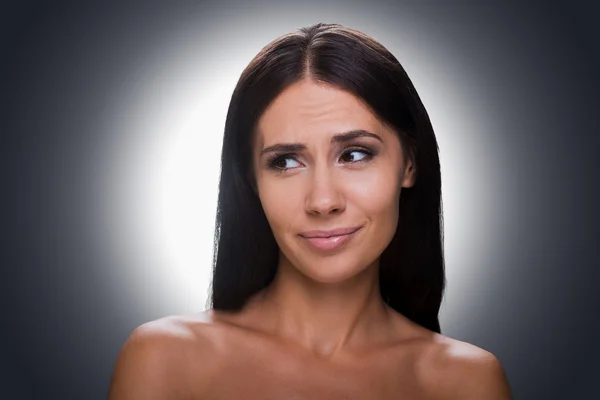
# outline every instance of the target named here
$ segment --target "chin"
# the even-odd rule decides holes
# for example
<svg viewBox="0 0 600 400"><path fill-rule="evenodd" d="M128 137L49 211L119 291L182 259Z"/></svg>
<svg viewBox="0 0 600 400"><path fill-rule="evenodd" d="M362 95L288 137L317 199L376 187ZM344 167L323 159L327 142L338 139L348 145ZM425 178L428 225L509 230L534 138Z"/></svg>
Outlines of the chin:
<svg viewBox="0 0 600 400"><path fill-rule="evenodd" d="M324 259L320 262L312 262L310 267L304 268L300 268L300 272L312 280L320 283L331 284L343 282L356 276L362 273L366 267L362 267L342 260L336 260L336 261Z"/></svg>

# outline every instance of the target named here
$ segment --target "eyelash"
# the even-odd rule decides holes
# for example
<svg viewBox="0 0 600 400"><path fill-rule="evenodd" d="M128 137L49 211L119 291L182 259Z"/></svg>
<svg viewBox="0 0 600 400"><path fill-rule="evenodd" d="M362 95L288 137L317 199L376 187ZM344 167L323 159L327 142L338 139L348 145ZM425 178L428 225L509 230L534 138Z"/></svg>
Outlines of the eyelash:
<svg viewBox="0 0 600 400"><path fill-rule="evenodd" d="M280 168L275 165L282 160L291 159L295 159L295 153L287 153L285 154L276 154L270 157L267 162L268 167L273 170L277 172L282 173L295 168ZM375 152L364 148L357 147L355 148L349 148L344 151L340 157L350 153L356 152L360 152L365 154L366 156L361 159L357 161L347 163L351 164L355 164L370 161L376 154Z"/></svg>

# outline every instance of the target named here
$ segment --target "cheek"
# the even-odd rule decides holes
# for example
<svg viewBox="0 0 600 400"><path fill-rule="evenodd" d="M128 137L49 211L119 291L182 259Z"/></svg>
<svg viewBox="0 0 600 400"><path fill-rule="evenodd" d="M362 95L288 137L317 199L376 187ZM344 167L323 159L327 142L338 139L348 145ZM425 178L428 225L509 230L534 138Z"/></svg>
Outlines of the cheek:
<svg viewBox="0 0 600 400"><path fill-rule="evenodd" d="M359 212L364 215L369 222L368 248L370 256L374 256L379 254L385 249L392 239L398 226L399 208L400 184L398 184L398 177L392 173L384 173L380 170L378 174L374 174L367 179L363 180L358 180L353 183L352 190L353 195L352 202L360 209Z"/></svg>
<svg viewBox="0 0 600 400"><path fill-rule="evenodd" d="M375 218L392 216L397 214L400 185L398 183L398 178L392 171L378 170L370 174L366 174L358 179L349 180L349 193L352 193L353 202L369 217Z"/></svg>
<svg viewBox="0 0 600 400"><path fill-rule="evenodd" d="M295 191L293 187L286 188L287 183L281 182L268 182L262 181L259 187L259 195L262 206L268 221L274 231L275 237L283 230L291 229L295 216L301 215L301 203L299 199L297 186Z"/></svg>

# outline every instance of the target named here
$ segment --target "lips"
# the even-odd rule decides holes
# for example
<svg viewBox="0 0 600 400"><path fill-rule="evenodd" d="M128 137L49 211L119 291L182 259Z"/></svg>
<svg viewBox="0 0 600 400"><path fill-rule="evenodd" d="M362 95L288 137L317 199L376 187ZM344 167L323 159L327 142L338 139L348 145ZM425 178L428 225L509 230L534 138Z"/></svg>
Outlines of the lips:
<svg viewBox="0 0 600 400"><path fill-rule="evenodd" d="M302 233L299 235L305 238L328 238L334 236L348 235L356 231L362 227L359 226L357 227L340 228L326 231L322 230L320 231L310 231Z"/></svg>
<svg viewBox="0 0 600 400"><path fill-rule="evenodd" d="M326 231L315 231L305 232L301 235L306 241L309 244L315 249L321 251L329 251L337 249L352 239L362 227L355 227L351 228L345 228Z"/></svg>

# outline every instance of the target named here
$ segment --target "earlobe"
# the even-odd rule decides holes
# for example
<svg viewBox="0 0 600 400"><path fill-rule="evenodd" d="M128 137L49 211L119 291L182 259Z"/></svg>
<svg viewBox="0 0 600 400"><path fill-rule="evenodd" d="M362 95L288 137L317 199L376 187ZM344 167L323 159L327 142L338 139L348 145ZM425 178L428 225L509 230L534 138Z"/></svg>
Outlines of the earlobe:
<svg viewBox="0 0 600 400"><path fill-rule="evenodd" d="M413 186L415 182L416 176L416 172L413 164L410 160L407 167L404 172L403 182L402 183L402 187L408 188Z"/></svg>

